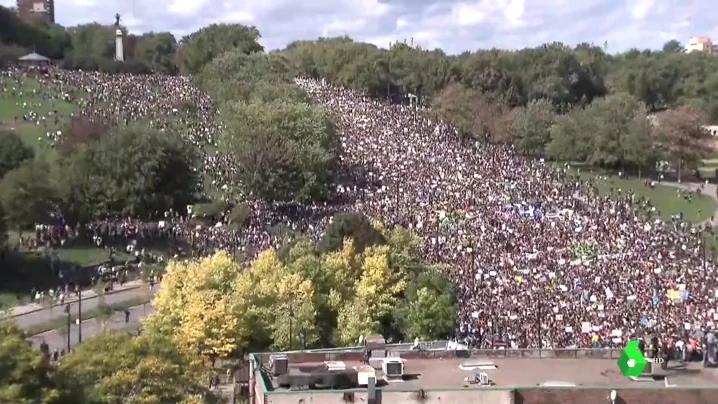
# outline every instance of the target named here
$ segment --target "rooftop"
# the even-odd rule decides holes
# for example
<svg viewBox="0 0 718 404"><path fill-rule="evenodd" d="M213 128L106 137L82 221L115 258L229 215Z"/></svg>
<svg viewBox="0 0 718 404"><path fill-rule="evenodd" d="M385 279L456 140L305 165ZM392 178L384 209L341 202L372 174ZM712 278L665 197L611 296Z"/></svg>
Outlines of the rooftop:
<svg viewBox="0 0 718 404"><path fill-rule="evenodd" d="M492 363L497 369L484 370L496 388L525 388L549 382L574 384L579 387L594 388L625 388L678 387L691 388L715 386L718 379L718 369L704 369L701 362L693 362L687 365L669 361L669 369L664 371L657 364L654 369L655 381L635 382L621 375L616 362L622 350L604 349L589 349L535 350L531 349L505 350L458 350L432 349L422 352L412 351L406 346L386 345L387 357L401 357L404 363L404 381L384 384L381 370L375 371L379 387L386 391L445 390L487 389L473 384L469 385L465 380L473 372L460 369L460 365L466 361ZM299 367L306 369L322 364L326 361L342 361L348 370L362 365L362 351L355 348L312 351L285 352L289 360L289 374L300 372ZM278 385L276 379L265 373L262 378L265 392L280 392L289 390ZM258 353L251 356L251 361L259 361L266 370L271 353Z"/></svg>
<svg viewBox="0 0 718 404"><path fill-rule="evenodd" d="M486 358L486 362L493 362L498 369L485 371L495 387L537 386L547 382L567 382L582 386L597 387L601 386L624 387L634 387L639 384L643 387L663 387L667 384L663 377L668 378L668 383L677 387L695 387L713 385L718 381L718 369L702 369L702 363L692 364L687 367L673 363L668 370L663 371L657 368L654 373L658 376L655 382L635 382L621 375L614 361L602 359L492 359ZM460 389L486 389L477 385L470 385L463 380L472 373L458 368L466 359L407 359L405 363L405 377L403 382L379 383L383 391L400 391ZM286 391L290 389L279 387L275 378L268 387L267 391ZM362 365L360 361L345 361L347 369ZM301 365L290 363L290 373ZM305 363L300 366L314 366L322 363ZM381 371L377 371L377 380L381 380L383 375Z"/></svg>

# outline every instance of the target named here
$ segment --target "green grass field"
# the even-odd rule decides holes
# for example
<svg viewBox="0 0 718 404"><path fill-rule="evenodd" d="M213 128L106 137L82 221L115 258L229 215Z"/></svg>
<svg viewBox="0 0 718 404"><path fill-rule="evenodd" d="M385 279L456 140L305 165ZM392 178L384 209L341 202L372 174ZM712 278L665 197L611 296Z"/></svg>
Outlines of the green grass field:
<svg viewBox="0 0 718 404"><path fill-rule="evenodd" d="M37 154L52 152L46 133L61 130L68 121L67 116L77 110L77 106L58 98L59 89L48 87L34 78L24 78L18 81L8 79L0 80L0 90L5 87L6 91L0 91L0 128L16 132L30 146L34 148ZM46 120L46 125L37 122L23 121L22 116L34 112L40 117L46 117L55 111L62 116L57 125L51 117Z"/></svg>
<svg viewBox="0 0 718 404"><path fill-rule="evenodd" d="M644 185L641 180L636 178L628 179L624 179L616 177L609 177L607 180L597 179L594 182L602 195L608 195L612 188L615 195L619 189L624 193L629 190L634 192L638 196L647 198L660 212L660 217L664 220L670 220L671 216L682 212L684 216L684 220L694 223L698 223L710 218L717 206L715 200L709 196L705 195L694 195L690 203L682 197L679 188L668 186L656 185L653 189Z"/></svg>
<svg viewBox="0 0 718 404"><path fill-rule="evenodd" d="M572 164L574 174L578 173L576 169L580 169L580 178L595 185L601 195L617 196L619 188L623 195L631 191L638 196L646 198L659 210L661 219L670 220L672 215L683 213L685 220L695 224L709 219L718 207L718 203L709 195L694 195L690 203L682 197L679 188L666 185L657 184L653 189L644 185L641 179L634 177L620 177L611 172L595 169L581 168L579 164Z"/></svg>

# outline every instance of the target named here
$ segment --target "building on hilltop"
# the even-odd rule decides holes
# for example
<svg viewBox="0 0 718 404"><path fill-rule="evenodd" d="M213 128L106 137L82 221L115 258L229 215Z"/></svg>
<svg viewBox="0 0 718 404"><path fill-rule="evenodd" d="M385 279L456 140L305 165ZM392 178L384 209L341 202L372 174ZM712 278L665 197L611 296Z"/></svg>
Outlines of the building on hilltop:
<svg viewBox="0 0 718 404"><path fill-rule="evenodd" d="M22 21L27 22L46 21L44 22L55 23L55 0L17 0L16 4L19 16Z"/></svg>
<svg viewBox="0 0 718 404"><path fill-rule="evenodd" d="M718 54L718 46L714 45L709 37L705 36L697 36L690 38L686 46L686 52L699 52L711 54Z"/></svg>

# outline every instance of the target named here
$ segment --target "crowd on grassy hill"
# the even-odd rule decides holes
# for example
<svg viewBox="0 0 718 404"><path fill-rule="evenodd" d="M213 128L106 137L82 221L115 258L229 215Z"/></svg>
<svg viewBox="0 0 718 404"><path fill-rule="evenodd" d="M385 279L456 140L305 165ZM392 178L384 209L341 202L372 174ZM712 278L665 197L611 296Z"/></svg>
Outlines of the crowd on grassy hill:
<svg viewBox="0 0 718 404"><path fill-rule="evenodd" d="M222 248L252 254L277 243L279 237L271 235L270 228L280 223L297 230L318 229L331 213L341 210L356 210L392 226L403 225L424 237L423 255L431 261L446 264L457 285L461 337L478 346L501 341L519 346L548 347L623 345L628 337L651 330L665 337L684 338L718 322L715 301L716 282L712 263L702 260L700 239L687 228L675 228L652 217L639 217L630 207L635 198L630 193L616 200L598 196L597 191L581 184L564 169L551 168L539 160L522 159L510 146L461 139L448 124L432 119L424 110L368 99L354 92L304 78L297 83L335 116L343 147L342 161L345 166L364 166L366 171L354 174L354 184L339 184L335 194L354 202L312 206L308 208L289 205L269 205L250 200L252 212L244 228L232 227L222 218L217 225L203 225L180 217L153 223L139 223L126 220L105 220L87 226L101 241L121 236L129 244L147 237L179 237L203 253ZM70 72L62 79L76 87L83 87L90 96L83 103L83 113L137 119L165 110L170 113L192 90L182 86L183 78L156 79L143 76L121 76L111 79L127 88L177 86L165 92L172 100L134 99L118 104L110 97L113 86L104 84L102 74ZM189 136L190 141L207 141L196 133ZM192 102L202 99L190 96Z"/></svg>
<svg viewBox="0 0 718 404"><path fill-rule="evenodd" d="M619 346L632 336L655 331L664 338L686 338L717 321L714 266L702 259L700 238L654 218L639 218L630 205L634 198L630 193L616 200L598 196L596 190L582 185L563 169L553 169L539 160L522 159L510 146L460 140L452 128L413 108L386 104L310 80L302 80L300 84L338 117L346 161L366 164L371 176L381 180L381 186L365 194L358 208L390 225L404 225L424 236L424 255L433 261L447 264L457 286L462 336L477 345L499 340L511 344L536 347Z"/></svg>

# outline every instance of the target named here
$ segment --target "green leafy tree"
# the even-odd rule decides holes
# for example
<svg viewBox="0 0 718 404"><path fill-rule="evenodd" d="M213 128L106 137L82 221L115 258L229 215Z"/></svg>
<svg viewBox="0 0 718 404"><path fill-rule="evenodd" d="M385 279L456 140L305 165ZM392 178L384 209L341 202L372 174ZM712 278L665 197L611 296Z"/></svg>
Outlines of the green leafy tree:
<svg viewBox="0 0 718 404"><path fill-rule="evenodd" d="M75 26L68 29L72 47L70 51L68 51L64 61L65 66L71 68L80 68L84 70L96 70L100 69L104 70L115 71L120 68L114 63L115 49L115 37L116 27L94 23Z"/></svg>
<svg viewBox="0 0 718 404"><path fill-rule="evenodd" d="M636 112L621 140L621 143L624 148L623 155L624 161L632 167L638 169L638 173L639 179L643 174L645 169L655 167L655 163L659 156L659 148L655 136L652 123L647 117L648 115L645 107L641 106Z"/></svg>
<svg viewBox="0 0 718 404"><path fill-rule="evenodd" d="M58 189L51 173L51 167L47 162L40 160L29 160L24 162L16 169L6 174L0 183L0 200L5 210L6 217L9 227L22 230L33 227L37 223L48 223L57 219L58 208L60 200Z"/></svg>
<svg viewBox="0 0 718 404"><path fill-rule="evenodd" d="M134 50L134 59L143 63L150 68L153 72L165 74L174 74L178 72L178 68L176 64L176 54L178 49L178 45L174 35L168 32L162 32L160 33L147 33L138 38L137 44Z"/></svg>
<svg viewBox="0 0 718 404"><path fill-rule="evenodd" d="M408 298L399 315L400 320L403 324L403 333L408 338L418 338L421 340L432 340L446 338L451 335L456 319L456 310L451 295L444 293L439 293L426 287L422 287L416 291L415 295Z"/></svg>
<svg viewBox="0 0 718 404"><path fill-rule="evenodd" d="M592 138L592 152L589 157L588 163L612 167L623 167L627 161L626 154L629 150L625 141L633 136L630 132L633 127L634 119L638 114L647 120L645 110L637 99L626 93L619 93L597 100L585 109L586 114L593 129Z"/></svg>
<svg viewBox="0 0 718 404"><path fill-rule="evenodd" d="M550 129L551 140L547 148L547 155L554 160L561 161L586 161L592 151L591 127L588 112L582 108L576 108L568 113L557 117L556 122Z"/></svg>
<svg viewBox="0 0 718 404"><path fill-rule="evenodd" d="M230 50L235 49L247 54L263 51L263 47L258 43L260 36L259 32L255 27L238 24L212 24L182 38L180 50L178 54L178 63L181 69L185 73L197 74L209 63L215 58Z"/></svg>
<svg viewBox="0 0 718 404"><path fill-rule="evenodd" d="M170 340L152 332L135 337L123 332L107 332L87 340L74 351L63 359L58 370L59 378L64 388L83 398L86 403L117 403L126 402L159 403L168 402L179 403L186 399L199 395L209 397L206 386L208 375L201 358L183 353ZM207 401L196 401L202 403Z"/></svg>
<svg viewBox="0 0 718 404"><path fill-rule="evenodd" d="M221 136L220 146L238 161L236 183L241 184L246 192L270 200L312 200L321 197L332 179L337 159L338 147L333 125L323 109L307 104L279 100L268 103L248 103L238 102L227 105L223 113L226 118L227 128Z"/></svg>
<svg viewBox="0 0 718 404"><path fill-rule="evenodd" d="M55 403L61 403L62 394L55 388L51 379L51 368L49 362L39 351L35 351L27 341L23 332L9 321L0 321L0 402L20 404Z"/></svg>
<svg viewBox="0 0 718 404"><path fill-rule="evenodd" d="M306 100L304 94L293 82L294 77L289 65L289 61L283 55L258 53L246 54L242 49L233 49L216 58L204 67L200 76L201 86L220 102L233 101L246 101L259 100L267 102L279 99L285 99Z"/></svg>
<svg viewBox="0 0 718 404"><path fill-rule="evenodd" d="M543 156L546 148L550 140L550 130L556 119L554 107L549 100L538 100L529 102L527 106L514 115L509 131L518 151L523 154L536 157Z"/></svg>
<svg viewBox="0 0 718 404"><path fill-rule="evenodd" d="M0 180L9 172L19 167L21 163L34 157L34 151L29 147L25 145L20 136L13 132L0 130Z"/></svg>
<svg viewBox="0 0 718 404"><path fill-rule="evenodd" d="M678 40L673 39L666 42L665 42L662 48L663 52L667 52L678 53L684 52L685 48L683 46Z"/></svg>
<svg viewBox="0 0 718 404"><path fill-rule="evenodd" d="M381 232L374 228L372 224L367 217L359 213L349 212L351 213L339 213L334 215L325 232L321 242L321 246L324 251L335 251L343 247L345 239L349 238L354 240L354 245L358 252L362 252L366 247L379 244L385 244L385 239Z"/></svg>
<svg viewBox="0 0 718 404"><path fill-rule="evenodd" d="M64 189L65 201L78 218L92 213L107 212L122 212L148 218L172 209L179 211L184 209L195 200L199 181L195 168L196 160L195 151L182 140L170 133L162 133L134 126L117 130L102 141L91 144L66 160L67 183Z"/></svg>

